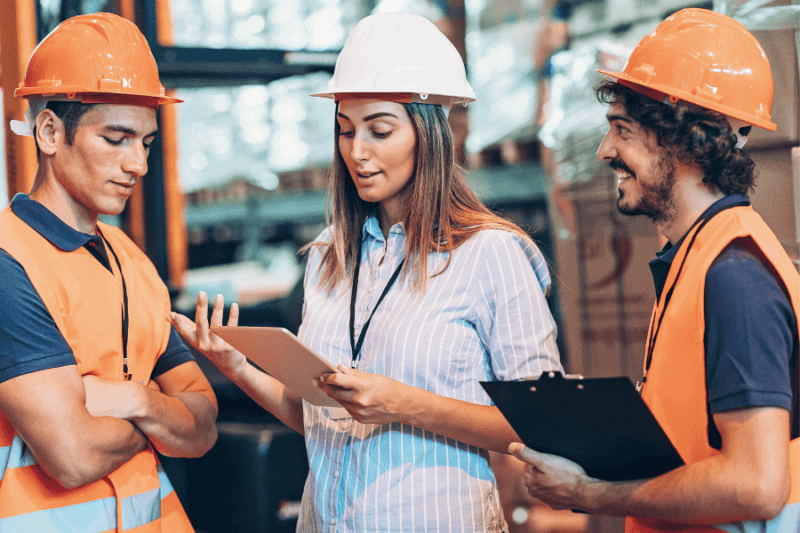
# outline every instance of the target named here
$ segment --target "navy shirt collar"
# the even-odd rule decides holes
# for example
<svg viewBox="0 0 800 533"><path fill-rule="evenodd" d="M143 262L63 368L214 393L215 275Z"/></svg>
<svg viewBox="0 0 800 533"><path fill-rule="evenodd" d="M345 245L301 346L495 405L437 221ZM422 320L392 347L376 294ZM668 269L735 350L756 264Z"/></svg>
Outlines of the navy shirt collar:
<svg viewBox="0 0 800 533"><path fill-rule="evenodd" d="M55 246L64 251L70 252L74 251L90 242L102 243L101 236L86 234L78 231L68 225L44 206L23 193L17 193L12 200L10 206L16 216L40 234Z"/></svg>
<svg viewBox="0 0 800 533"><path fill-rule="evenodd" d="M656 258L651 260L649 264L653 278L655 287L657 300L659 299L665 283L672 262L686 236L685 234L674 246L668 242L660 251L656 253ZM708 218L712 217L723 210L738 202L749 201L748 197L744 194L735 193L724 197L707 208L698 218Z"/></svg>

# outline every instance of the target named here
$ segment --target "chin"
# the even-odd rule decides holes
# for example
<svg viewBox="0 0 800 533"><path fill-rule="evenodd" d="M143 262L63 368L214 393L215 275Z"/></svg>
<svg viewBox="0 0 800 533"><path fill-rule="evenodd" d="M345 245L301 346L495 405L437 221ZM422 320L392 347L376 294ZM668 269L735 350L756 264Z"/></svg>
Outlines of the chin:
<svg viewBox="0 0 800 533"><path fill-rule="evenodd" d="M112 216L116 216L121 214L124 210L127 204L127 200L120 202L110 203L99 210L99 214L103 215Z"/></svg>

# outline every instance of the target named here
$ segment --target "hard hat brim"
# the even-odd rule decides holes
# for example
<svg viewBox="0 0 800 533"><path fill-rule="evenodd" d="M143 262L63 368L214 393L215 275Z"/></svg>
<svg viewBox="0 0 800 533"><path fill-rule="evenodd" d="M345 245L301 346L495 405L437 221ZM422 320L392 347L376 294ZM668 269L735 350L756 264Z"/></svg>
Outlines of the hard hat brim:
<svg viewBox="0 0 800 533"><path fill-rule="evenodd" d="M777 131L777 125L772 122L737 110L727 106L710 102L696 95L670 87L657 84L646 84L641 81L622 72L607 71L599 69L595 69L599 74L615 79L623 85L633 90L658 101L664 101L666 97L673 101L682 100L720 113L727 116L742 120L753 125L772 132Z"/></svg>
<svg viewBox="0 0 800 533"><path fill-rule="evenodd" d="M83 103L98 103L140 105L145 105L151 107L156 107L169 104L182 103L184 100L164 95L155 96L148 94L127 93L127 92L112 93L91 91L82 86L59 86L56 93L52 87L22 87L15 89L14 96L24 98L34 96L68 95L69 99L74 99Z"/></svg>

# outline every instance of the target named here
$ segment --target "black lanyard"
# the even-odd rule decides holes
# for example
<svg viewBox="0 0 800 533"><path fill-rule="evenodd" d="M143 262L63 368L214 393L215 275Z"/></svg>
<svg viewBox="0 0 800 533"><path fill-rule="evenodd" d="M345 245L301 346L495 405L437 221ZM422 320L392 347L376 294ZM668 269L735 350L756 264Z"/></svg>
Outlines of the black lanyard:
<svg viewBox="0 0 800 533"><path fill-rule="evenodd" d="M697 237L705 225L715 216L725 210L735 207L746 206L750 205L749 200L742 200L730 204L717 211L712 212L698 218L686 234L691 233L692 229L697 226L697 229L687 245L685 253L673 282L666 294L664 298L664 304L656 324L655 312L651 320L650 335L648 341L644 376L637 386L637 390L641 391L642 387L646 381L647 373L651 365L655 343L668 305L670 301L691 249Z"/></svg>
<svg viewBox="0 0 800 533"><path fill-rule="evenodd" d="M355 311L361 259L362 245L363 240L360 239L354 269L351 294L349 327L351 348L352 357L351 368L355 368L356 362L359 356L366 332L373 316L378 307L398 277L404 263L404 259L402 259L392 275L360 332L357 343L355 339Z"/></svg>
<svg viewBox="0 0 800 533"><path fill-rule="evenodd" d="M122 319L122 336L123 358L123 380L130 380L132 376L128 372L128 356L127 352L129 323L127 290L121 264L115 252L108 241L104 237L98 227L97 231L112 254L118 267L119 272L121 277L123 294Z"/></svg>

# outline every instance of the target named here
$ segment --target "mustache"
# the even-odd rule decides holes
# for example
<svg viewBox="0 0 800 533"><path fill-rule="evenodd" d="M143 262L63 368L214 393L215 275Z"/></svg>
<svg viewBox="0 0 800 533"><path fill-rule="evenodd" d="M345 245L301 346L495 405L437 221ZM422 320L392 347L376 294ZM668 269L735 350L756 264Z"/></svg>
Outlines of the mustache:
<svg viewBox="0 0 800 533"><path fill-rule="evenodd" d="M634 173L621 159L617 158L609 162L610 168L615 169L619 169L631 175L634 175Z"/></svg>

